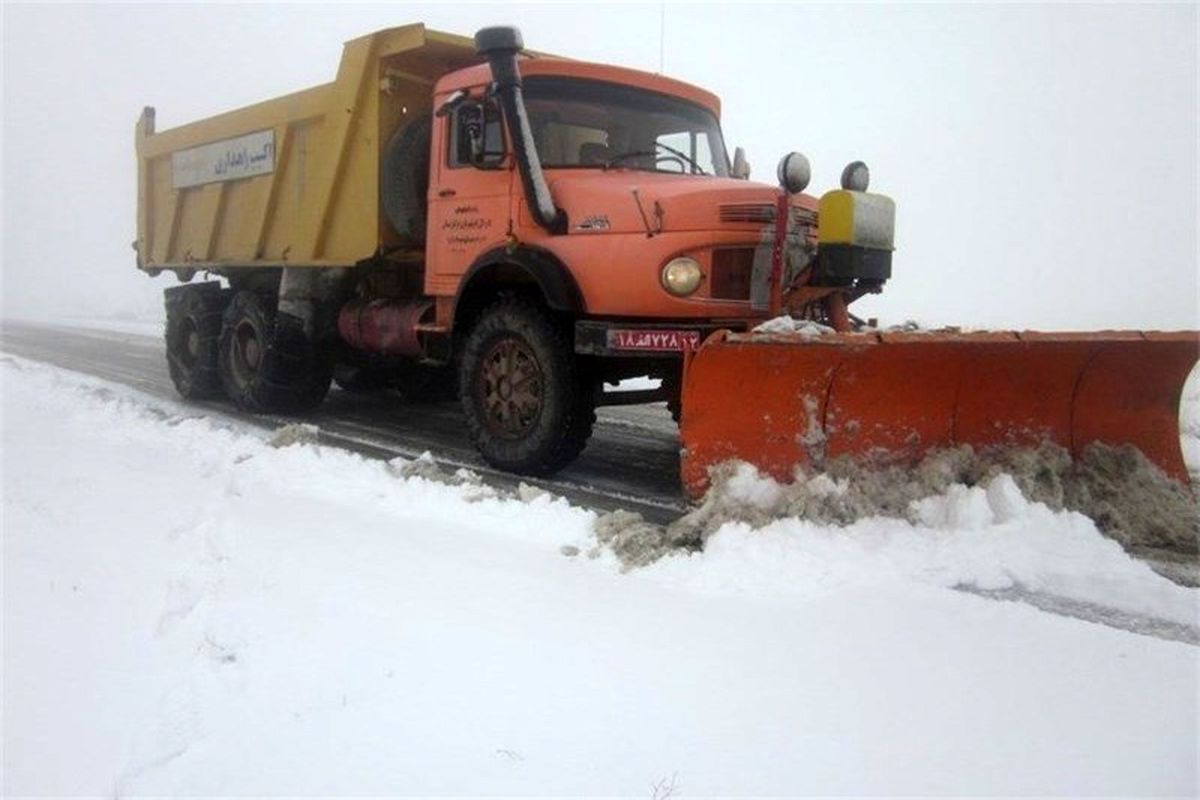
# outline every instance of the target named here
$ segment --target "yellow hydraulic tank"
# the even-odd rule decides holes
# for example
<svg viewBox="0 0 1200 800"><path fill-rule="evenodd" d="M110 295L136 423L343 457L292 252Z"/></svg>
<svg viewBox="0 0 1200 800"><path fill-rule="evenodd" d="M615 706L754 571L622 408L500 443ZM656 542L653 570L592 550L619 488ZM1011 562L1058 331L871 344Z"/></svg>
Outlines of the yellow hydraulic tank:
<svg viewBox="0 0 1200 800"><path fill-rule="evenodd" d="M433 83L445 73L481 62L470 38L433 31L417 24L380 31L346 43L335 81L172 129L156 133L153 108L144 109L136 130L138 172L137 263L148 272L246 266L350 266L373 255L396 237L379 208L379 169L381 148L404 123L429 112Z"/></svg>
<svg viewBox="0 0 1200 800"><path fill-rule="evenodd" d="M895 208L894 201L888 196L859 191L837 190L824 193L819 202L819 242L823 245L853 245L891 251L893 247Z"/></svg>

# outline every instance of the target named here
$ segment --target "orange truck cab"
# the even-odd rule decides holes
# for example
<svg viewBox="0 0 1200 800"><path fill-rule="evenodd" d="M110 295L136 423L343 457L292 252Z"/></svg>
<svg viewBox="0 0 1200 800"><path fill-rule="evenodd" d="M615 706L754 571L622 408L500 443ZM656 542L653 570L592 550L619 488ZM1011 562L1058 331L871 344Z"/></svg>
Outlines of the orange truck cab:
<svg viewBox="0 0 1200 800"><path fill-rule="evenodd" d="M795 153L780 162L779 185L751 183L741 154L731 159L720 132L720 99L702 89L665 77L623 68L526 54L514 28L486 28L475 35L475 62L439 75L426 102L404 112L390 131L380 122L378 195L380 218L377 250L352 263L258 263L195 263L229 282L168 289L168 364L184 396L224 394L251 411L311 407L324 396L332 376L346 389L392 386L412 396L433 385L458 392L471 437L489 464L534 475L551 473L576 458L590 435L597 405L666 400L678 418L682 356L718 329L745 330L784 311L846 330L852 323L845 306L865 293L878 291L890 275L893 209L889 198L866 193L866 167L855 161L843 176L843 190L817 199L802 192L808 182L808 162ZM607 392L604 385L642 374L662 379L660 390ZM158 268L139 247L139 266ZM222 192L213 204L233 202Z"/></svg>

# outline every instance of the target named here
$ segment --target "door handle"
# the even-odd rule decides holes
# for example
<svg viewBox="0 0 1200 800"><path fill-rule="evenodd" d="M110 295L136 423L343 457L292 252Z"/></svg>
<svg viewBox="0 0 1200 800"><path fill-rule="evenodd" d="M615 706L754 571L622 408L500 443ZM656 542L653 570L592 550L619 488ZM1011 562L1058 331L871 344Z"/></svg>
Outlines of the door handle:
<svg viewBox="0 0 1200 800"><path fill-rule="evenodd" d="M456 195L456 190L447 188L449 189L443 189L438 192L438 196L443 198L447 197L451 197Z"/></svg>

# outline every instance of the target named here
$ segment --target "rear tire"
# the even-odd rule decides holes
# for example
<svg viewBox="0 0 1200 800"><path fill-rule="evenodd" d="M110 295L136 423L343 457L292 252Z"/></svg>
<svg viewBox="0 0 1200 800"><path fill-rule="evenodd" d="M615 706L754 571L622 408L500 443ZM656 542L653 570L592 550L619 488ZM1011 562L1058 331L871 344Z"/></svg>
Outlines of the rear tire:
<svg viewBox="0 0 1200 800"><path fill-rule="evenodd" d="M470 437L486 462L499 468L523 474L548 475L562 468L579 456L591 434L595 419L595 390L581 370L568 335L540 306L521 298L507 298L485 309L468 335L464 345L460 367L461 400Z"/></svg>
<svg viewBox="0 0 1200 800"><path fill-rule="evenodd" d="M218 370L218 353L222 322L222 313L231 293L222 289L217 281L201 284L170 288L165 293L166 315L165 338L169 374L179 394L187 400L215 399L222 396L223 390Z"/></svg>
<svg viewBox="0 0 1200 800"><path fill-rule="evenodd" d="M235 295L224 314L218 363L221 381L229 397L239 408L253 413L306 411L318 406L328 392L332 375L332 361L323 350L305 336L298 322L277 314L273 302L254 292L242 290Z"/></svg>

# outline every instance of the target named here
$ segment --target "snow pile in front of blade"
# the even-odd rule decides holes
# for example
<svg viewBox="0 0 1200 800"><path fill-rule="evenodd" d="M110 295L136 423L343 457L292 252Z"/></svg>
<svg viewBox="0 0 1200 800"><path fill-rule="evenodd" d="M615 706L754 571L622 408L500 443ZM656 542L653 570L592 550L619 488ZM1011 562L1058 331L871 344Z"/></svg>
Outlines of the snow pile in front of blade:
<svg viewBox="0 0 1200 800"><path fill-rule="evenodd" d="M812 320L802 319L796 319L788 315L780 315L764 322L752 329L751 333L786 333L795 334L806 337L813 337L836 332L832 328Z"/></svg>
<svg viewBox="0 0 1200 800"><path fill-rule="evenodd" d="M1130 555L1085 515L1029 499L1038 493L1028 474L992 470L969 485L961 481L971 453L947 450L911 470L858 471L845 464L842 473L800 474L794 484L782 485L745 463L728 462L713 470L713 485L699 506L667 527L652 525L633 514L607 514L596 521L597 538L629 568L707 591L774 594L803 594L828 591L840 586L914 581L949 588L1032 591L1194 625L1200 592L1173 584Z"/></svg>

